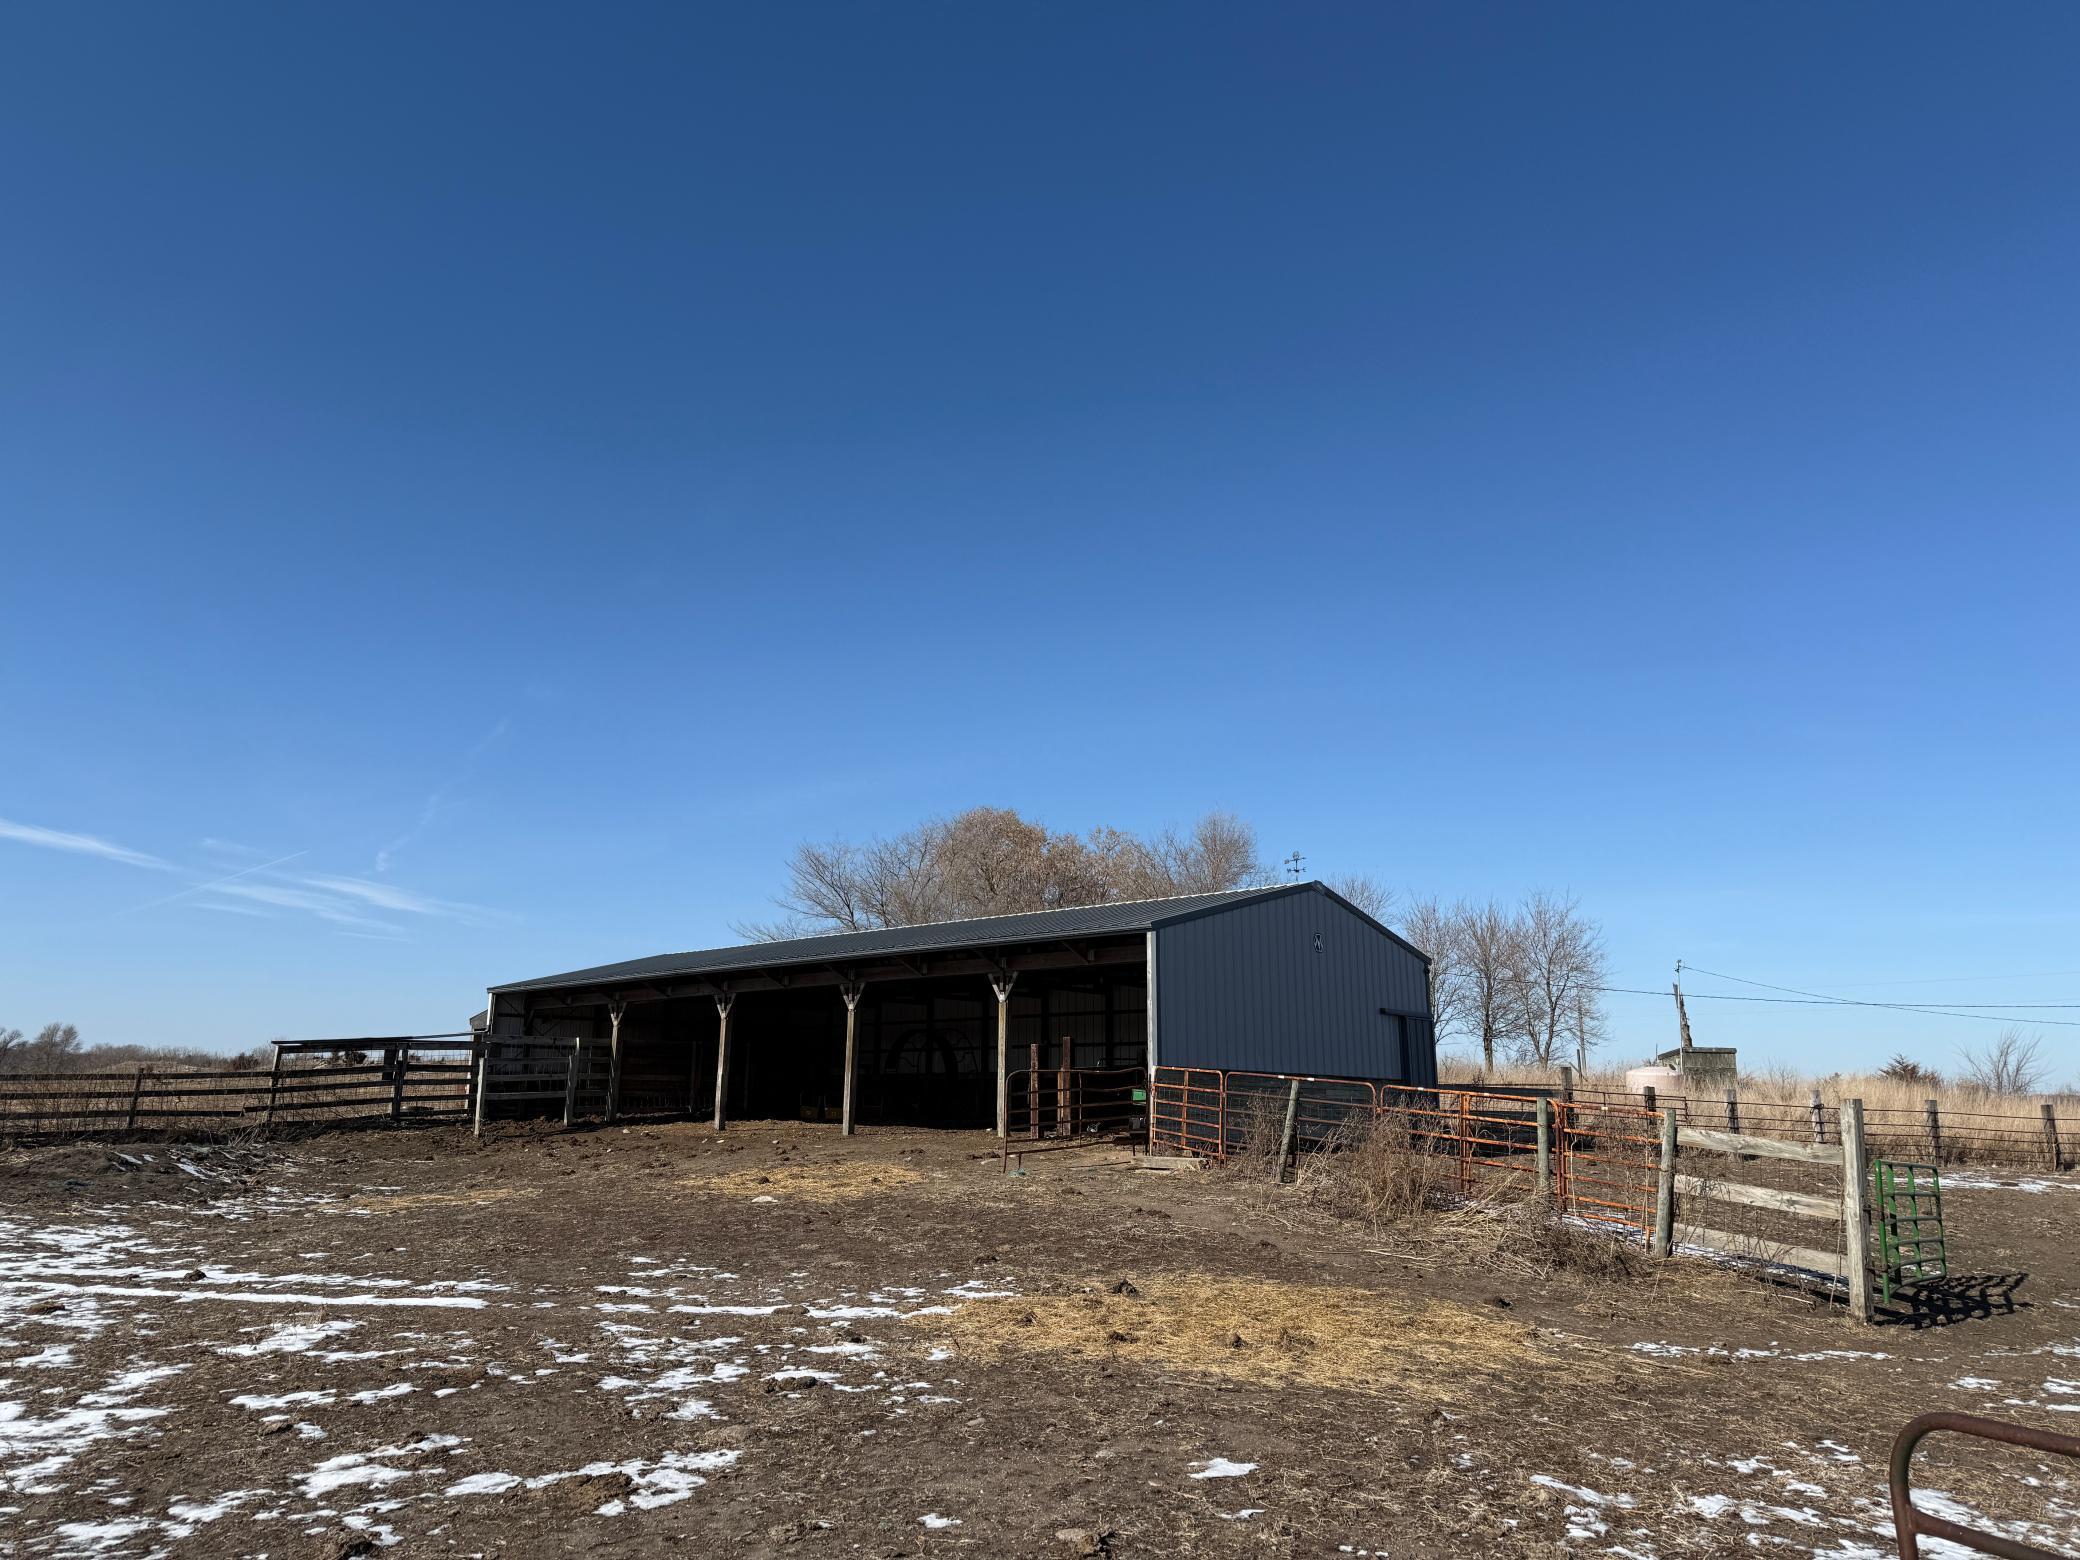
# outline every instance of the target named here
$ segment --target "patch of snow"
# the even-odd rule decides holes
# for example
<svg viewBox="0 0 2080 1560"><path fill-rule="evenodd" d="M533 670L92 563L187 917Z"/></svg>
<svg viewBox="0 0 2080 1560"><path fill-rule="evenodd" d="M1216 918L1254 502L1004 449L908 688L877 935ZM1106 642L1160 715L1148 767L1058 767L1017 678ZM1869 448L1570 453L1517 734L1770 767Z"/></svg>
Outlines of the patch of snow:
<svg viewBox="0 0 2080 1560"><path fill-rule="evenodd" d="M357 1328L362 1324L349 1320L327 1321L278 1325L254 1342L215 1346L215 1352L231 1357L253 1357L273 1353L304 1352L321 1342ZM257 1331L261 1329L244 1329L241 1331Z"/></svg>

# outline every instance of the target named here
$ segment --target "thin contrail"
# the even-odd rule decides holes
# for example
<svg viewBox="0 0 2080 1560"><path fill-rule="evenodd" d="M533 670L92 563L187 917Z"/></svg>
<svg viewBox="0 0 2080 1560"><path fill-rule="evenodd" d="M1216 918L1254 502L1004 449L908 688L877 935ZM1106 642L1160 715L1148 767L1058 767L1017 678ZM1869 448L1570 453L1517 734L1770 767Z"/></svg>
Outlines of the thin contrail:
<svg viewBox="0 0 2080 1560"><path fill-rule="evenodd" d="M123 911L118 914L137 913L147 909L160 907L257 873L274 868L308 854L308 850L300 850L272 861L253 866L209 882L195 885L174 894Z"/></svg>

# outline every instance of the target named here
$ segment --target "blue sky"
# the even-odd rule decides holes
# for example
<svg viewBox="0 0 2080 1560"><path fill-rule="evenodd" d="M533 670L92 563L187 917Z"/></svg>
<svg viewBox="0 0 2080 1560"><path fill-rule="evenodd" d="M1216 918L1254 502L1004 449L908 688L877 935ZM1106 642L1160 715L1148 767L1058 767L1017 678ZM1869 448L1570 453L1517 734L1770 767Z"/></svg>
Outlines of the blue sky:
<svg viewBox="0 0 2080 1560"><path fill-rule="evenodd" d="M2080 1002L2075 628L2080 106L2071 8L1274 6L14 7L0 31L0 1025L73 1020L93 1039L248 1045L272 1036L451 1028L496 980L728 938L728 922L763 912L789 847L987 801L1068 826L1154 827L1226 806L1255 822L1269 851L1447 896L1572 891L1605 926L1619 984L1660 987L1674 962L1871 999ZM1883 1012L1700 1002L1699 1037L1797 1066L1857 1065L1906 1048L1941 1064L1994 1025ZM1618 1054L1668 1041L1667 1000L1613 997ZM2065 1071L2080 1073L2080 1029L2043 1028Z"/></svg>

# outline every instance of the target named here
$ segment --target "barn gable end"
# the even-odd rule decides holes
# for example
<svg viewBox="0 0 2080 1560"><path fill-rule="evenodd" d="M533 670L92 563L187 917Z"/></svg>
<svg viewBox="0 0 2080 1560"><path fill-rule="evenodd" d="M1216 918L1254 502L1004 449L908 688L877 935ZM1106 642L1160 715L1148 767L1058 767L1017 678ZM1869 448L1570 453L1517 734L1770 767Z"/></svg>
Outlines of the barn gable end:
<svg viewBox="0 0 2080 1560"><path fill-rule="evenodd" d="M1158 924L1151 933L1158 1028L1155 1060L1159 1065L1383 1079L1428 1086L1436 1082L1435 1044L1428 997L1427 960L1419 951L1318 883Z"/></svg>

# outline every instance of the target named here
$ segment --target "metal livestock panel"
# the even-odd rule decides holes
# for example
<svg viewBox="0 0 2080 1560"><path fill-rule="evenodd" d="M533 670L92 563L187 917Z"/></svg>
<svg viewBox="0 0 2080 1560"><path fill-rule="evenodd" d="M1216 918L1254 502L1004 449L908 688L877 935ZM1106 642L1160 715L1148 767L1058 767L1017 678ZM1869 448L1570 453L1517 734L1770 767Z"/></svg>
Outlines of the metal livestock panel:
<svg viewBox="0 0 2080 1560"><path fill-rule="evenodd" d="M1160 1058L1162 1065L1393 1080L1427 1087L1437 1081L1426 964L1419 953L1332 894L1318 889L1225 906L1154 928Z"/></svg>

